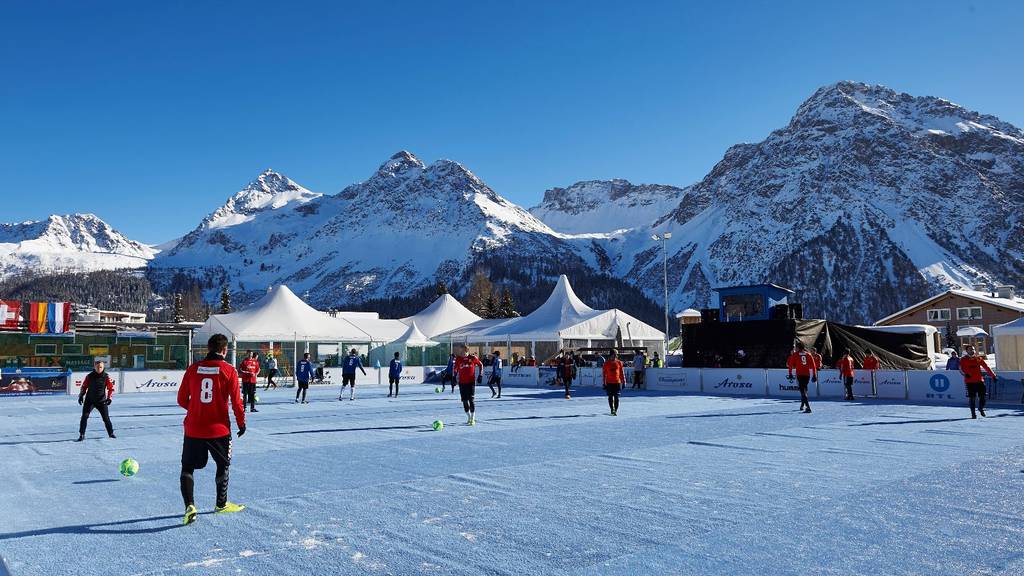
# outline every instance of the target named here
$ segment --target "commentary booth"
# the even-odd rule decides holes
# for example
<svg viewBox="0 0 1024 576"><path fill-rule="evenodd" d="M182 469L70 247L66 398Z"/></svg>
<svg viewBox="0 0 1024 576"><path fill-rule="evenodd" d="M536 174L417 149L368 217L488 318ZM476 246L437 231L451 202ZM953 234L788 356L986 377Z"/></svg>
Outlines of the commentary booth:
<svg viewBox="0 0 1024 576"><path fill-rule="evenodd" d="M596 310L583 303L575 294L566 276L561 275L548 299L530 314L517 318L480 320L440 335L437 339L454 344L465 344L481 357L498 349L507 360L516 352L521 358L534 357L539 365L555 356L560 349L621 346L642 347L664 354L665 334L655 328L618 309Z"/></svg>

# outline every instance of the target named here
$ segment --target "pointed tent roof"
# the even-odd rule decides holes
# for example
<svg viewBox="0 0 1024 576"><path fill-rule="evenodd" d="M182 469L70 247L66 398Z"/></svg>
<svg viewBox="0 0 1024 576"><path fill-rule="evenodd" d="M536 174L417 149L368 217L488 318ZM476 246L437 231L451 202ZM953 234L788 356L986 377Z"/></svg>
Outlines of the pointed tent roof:
<svg viewBox="0 0 1024 576"><path fill-rule="evenodd" d="M614 339L620 332L623 338L638 340L664 340L664 333L617 309L605 310L594 310L577 297L565 275L560 275L555 287L545 302L531 313L524 317L510 319L492 324L481 322L453 332L449 336L465 341L515 340L522 341L551 341L561 339Z"/></svg>
<svg viewBox="0 0 1024 576"><path fill-rule="evenodd" d="M996 337L1000 336L1019 335L1024 335L1024 317L1023 317L1016 320L1003 324L992 327L992 335Z"/></svg>
<svg viewBox="0 0 1024 576"><path fill-rule="evenodd" d="M409 347L434 346L440 343L431 340L420 330L416 322L413 321L403 335L391 343L393 345L403 345Z"/></svg>
<svg viewBox="0 0 1024 576"><path fill-rule="evenodd" d="M196 331L195 338L201 340L219 332L237 341L287 341L297 337L304 340L349 341L367 340L367 335L346 320L332 317L311 307L299 298L286 285L278 285L250 307L242 311L213 315Z"/></svg>
<svg viewBox="0 0 1024 576"><path fill-rule="evenodd" d="M432 303L414 316L402 319L406 324L417 324L424 335L428 338L457 329L482 319L463 305L454 297L446 293L439 297Z"/></svg>

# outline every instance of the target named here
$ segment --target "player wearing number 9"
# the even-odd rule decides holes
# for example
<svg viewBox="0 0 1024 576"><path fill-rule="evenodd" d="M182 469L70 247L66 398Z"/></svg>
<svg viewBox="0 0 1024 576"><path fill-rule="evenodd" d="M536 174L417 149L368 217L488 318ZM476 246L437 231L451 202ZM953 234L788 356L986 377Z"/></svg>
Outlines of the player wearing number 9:
<svg viewBox="0 0 1024 576"><path fill-rule="evenodd" d="M193 470L204 468L211 455L217 466L216 479L217 495L216 512L237 512L245 507L228 502L228 469L230 465L232 444L229 405L235 416L239 438L245 433L245 414L240 392L237 370L225 360L228 342L223 334L215 334L208 340L208 354L204 359L191 365L185 373L178 394L178 404L187 411L184 423L184 437L182 453L181 492L186 509L185 524L191 523L196 517L193 494L194 490Z"/></svg>

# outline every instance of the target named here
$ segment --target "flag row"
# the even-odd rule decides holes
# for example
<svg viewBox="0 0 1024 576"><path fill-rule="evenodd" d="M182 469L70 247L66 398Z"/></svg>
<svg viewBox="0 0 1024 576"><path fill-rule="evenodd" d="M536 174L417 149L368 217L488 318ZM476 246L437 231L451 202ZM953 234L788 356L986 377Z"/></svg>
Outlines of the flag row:
<svg viewBox="0 0 1024 576"><path fill-rule="evenodd" d="M30 302L28 306L28 324L29 332L39 334L60 334L70 331L71 302ZM22 302L15 300L0 300L0 329L17 329L26 320L22 315Z"/></svg>

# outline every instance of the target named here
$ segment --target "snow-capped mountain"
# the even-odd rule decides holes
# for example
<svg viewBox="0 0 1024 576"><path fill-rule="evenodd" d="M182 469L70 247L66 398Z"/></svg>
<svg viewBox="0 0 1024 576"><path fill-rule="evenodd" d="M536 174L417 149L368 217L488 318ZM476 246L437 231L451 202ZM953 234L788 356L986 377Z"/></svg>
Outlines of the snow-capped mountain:
<svg viewBox="0 0 1024 576"><path fill-rule="evenodd" d="M652 309L662 296L662 246L650 238L653 233L673 232L667 245L671 309L712 305L712 287L770 281L794 288L808 315L861 323L873 321L948 286L971 286L978 282L1024 284L1024 132L996 118L973 112L939 98L909 96L881 86L842 82L821 88L799 107L789 124L759 143L734 145L703 180L690 186L634 185L622 180L591 181L546 191L543 203L528 211L504 199L458 162L442 159L427 166L409 152L398 152L365 181L328 195L314 193L273 171L264 172L179 240L166 243L148 266L157 290L182 274L198 277L212 298L221 285L230 285L238 305L262 295L268 286L283 282L321 307L411 296L441 279L458 294L466 290L471 272L479 267L506 286L528 289L568 271L596 305L629 302ZM95 258L131 267L152 257L156 249L129 241L91 215L1 227L0 245L5 251L4 269L18 266L96 268ZM69 224L72 218L93 224Z"/></svg>
<svg viewBox="0 0 1024 576"><path fill-rule="evenodd" d="M93 214L72 214L68 215L53 215L44 220L7 224L0 223L0 278L26 271L46 272L51 271L90 271L125 268L144 268L157 251L151 247L129 239Z"/></svg>
<svg viewBox="0 0 1024 576"><path fill-rule="evenodd" d="M624 179L596 180L578 182L566 188L553 188L545 191L542 202L528 211L554 230L570 234L608 233L624 229L649 226L677 206L685 193L685 189L667 185L653 184L643 184L635 185Z"/></svg>
<svg viewBox="0 0 1024 576"><path fill-rule="evenodd" d="M259 296L268 286L283 282L315 303L332 305L338 302L402 296L439 280L450 282L464 280L475 265L503 265L520 255L532 265L550 262L548 256L567 257L576 265L586 266L571 244L526 211L498 195L460 163L442 159L428 166L404 150L389 158L367 181L346 187L335 195L298 194L302 188L281 176L274 181L290 183L288 197L279 192L260 198L260 210L243 214L232 200L205 220L173 249L159 255L150 266L157 277L163 272L190 271L211 278L223 278L244 296Z"/></svg>
<svg viewBox="0 0 1024 576"><path fill-rule="evenodd" d="M976 113L939 98L909 96L881 86L842 82L822 88L801 105L789 124L759 143L735 145L702 181L689 188L678 207L649 228L634 230L609 241L615 270L656 298L663 283L660 247L648 238L652 232L669 231L669 279L674 307L709 304L711 287L769 280L795 289L810 315L862 322L876 319L919 300L946 286L968 286L979 281L1021 284L1024 279L1024 228L1020 222L1024 199L1024 131L993 117Z"/></svg>

